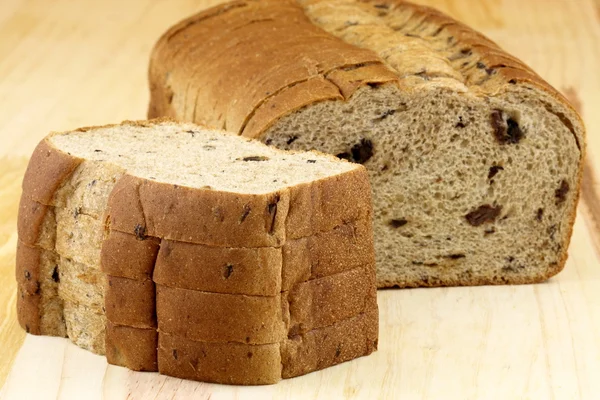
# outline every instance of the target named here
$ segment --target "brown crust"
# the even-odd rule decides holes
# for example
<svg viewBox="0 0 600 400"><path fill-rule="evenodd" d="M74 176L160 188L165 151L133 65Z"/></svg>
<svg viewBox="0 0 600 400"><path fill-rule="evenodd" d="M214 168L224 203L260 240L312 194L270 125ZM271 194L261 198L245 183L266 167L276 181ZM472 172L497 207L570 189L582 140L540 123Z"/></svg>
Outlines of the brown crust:
<svg viewBox="0 0 600 400"><path fill-rule="evenodd" d="M17 229L19 240L24 243L31 246L38 245L48 242L49 246L43 246L54 248L54 238L41 238L42 229L44 221L48 213L54 213L54 207L45 205L31 199L25 195L22 195L20 201L17 222Z"/></svg>
<svg viewBox="0 0 600 400"><path fill-rule="evenodd" d="M291 291L282 293L281 296L254 296L211 293L157 285L157 311L159 331L199 341L218 342L234 342L252 344L276 343L289 335L295 335L317 328L330 325L376 306L375 272L373 267L355 269L330 276L298 284Z"/></svg>
<svg viewBox="0 0 600 400"><path fill-rule="evenodd" d="M179 241L227 247L256 247L281 245L285 240L284 223L289 203L289 192L285 190L278 194L264 195L231 194L207 189L196 189L152 181L126 174L116 184L109 199L108 208L111 229L143 237L150 236ZM268 212L270 204L277 204L275 217ZM253 211L240 223L241 217L248 207ZM219 207L225 215L218 215L213 211L212 207ZM164 218L166 212L170 218Z"/></svg>
<svg viewBox="0 0 600 400"><path fill-rule="evenodd" d="M28 245L19 240L17 241L16 261L16 277L17 283L21 290L28 294L39 294L40 290L40 259L44 250L38 247Z"/></svg>
<svg viewBox="0 0 600 400"><path fill-rule="evenodd" d="M180 378L219 383L245 385L260 385L277 383L281 378L280 343L257 345L252 345L236 343L212 343L193 341L187 338L175 336L160 332L158 343L158 366L160 373Z"/></svg>
<svg viewBox="0 0 600 400"><path fill-rule="evenodd" d="M150 66L151 97L150 116L168 115L179 119L206 122L257 138L278 119L306 105L325 100L348 98L357 88L368 84L389 82L399 79L387 69L382 61L375 53L323 35L306 17L304 9L291 1L242 1L220 5L188 18L173 27L163 35L154 48ZM421 30L431 27L435 28L435 35L447 35L458 50L467 48L476 53L479 60L496 73L497 79L481 88L488 94L510 88L512 84L529 84L547 93L570 110L576 125L583 127L580 117L566 99L520 60L502 50L490 39L435 9L399 0L365 0L356 2L356 6L371 4L385 16L389 13L411 13L410 18L421 22L416 25ZM227 52L206 54L228 43L235 43L236 59L227 58ZM358 75L340 78L345 68L363 64L370 64ZM333 88L328 82L338 87L342 96L319 89L319 85ZM316 82L303 92L293 88L309 82ZM182 108L192 103L196 113L183 112ZM228 100L232 97L239 99L232 108ZM178 86L180 81L192 81L192 85ZM263 32L272 30L279 34L265 36ZM193 96L201 87L202 93L198 100ZM459 73L469 77L468 72L457 67ZM317 2L303 1L305 8ZM171 102L173 95L182 97L179 101ZM358 49L362 52L358 58L353 56ZM227 79L214 79L224 73ZM263 57L253 57L258 51ZM236 90L245 90L235 96ZM234 42L232 38L245 38ZM273 56L270 49L277 49Z"/></svg>
<svg viewBox="0 0 600 400"><path fill-rule="evenodd" d="M138 371L158 371L157 356L158 333L155 329L145 329L116 325L107 320L106 331L106 357L109 364L117 365Z"/></svg>
<svg viewBox="0 0 600 400"><path fill-rule="evenodd" d="M220 293L266 296L274 296L293 287L296 283L334 274L366 265L374 265L374 256L371 219L364 219L338 226L331 231L303 238L290 240L281 248L268 247L254 248L221 248L166 240L162 240L154 272L153 279L156 283L179 288Z"/></svg>
<svg viewBox="0 0 600 400"><path fill-rule="evenodd" d="M275 296L281 292L281 279L282 261L281 248L270 247L250 248L230 248L216 247L166 240L162 240L154 272L153 279L157 284L185 289L232 294L240 294L264 296Z"/></svg>
<svg viewBox="0 0 600 400"><path fill-rule="evenodd" d="M287 242L283 247L282 251L283 255L282 286L283 291L291 289L294 284L335 274L362 266L375 266L375 257L373 243L372 223L370 217L368 219L347 223L334 228L332 231Z"/></svg>
<svg viewBox="0 0 600 400"><path fill-rule="evenodd" d="M153 237L147 237L142 240L140 240L134 235L111 230L102 243L101 256L101 270L108 275L138 280L151 280L160 244L160 240Z"/></svg>
<svg viewBox="0 0 600 400"><path fill-rule="evenodd" d="M111 194L108 207L111 229L143 237L150 236L177 241L225 247L279 247L289 240L328 231L345 222L369 217L372 213L368 176L364 168L358 168L343 174L283 189L275 193L255 195L245 194L234 194L206 189L196 189L152 181L126 174L118 181ZM166 211L170 218L164 218ZM215 213L216 207L221 212Z"/></svg>
<svg viewBox="0 0 600 400"><path fill-rule="evenodd" d="M18 286L17 293L17 315L20 326L28 333L36 335L41 335L41 323L40 306L41 298L40 294L29 294L22 288Z"/></svg>
<svg viewBox="0 0 600 400"><path fill-rule="evenodd" d="M195 341L163 333L159 333L158 356L159 372L181 378L228 384L259 385L276 383L283 378L289 378L302 375L372 353L377 348L378 328L378 308L372 308L364 313L323 328L315 329L302 335L297 335L284 339L281 343L254 345L235 343L211 343Z"/></svg>
<svg viewBox="0 0 600 400"><path fill-rule="evenodd" d="M198 104L202 105L202 98L208 98L222 91L239 100L236 106L216 118L204 116L203 123L232 131L243 131L249 117L266 99L295 84L305 81L318 74L324 74L336 68L377 61L377 57L372 51L355 47L335 40L310 22L295 2L287 0L270 0L259 2L237 2L238 7L222 5L184 20L165 33L155 47L151 61L150 71L152 95L151 115L168 115L181 118L170 102L179 103L171 98L161 100L160 95L170 91L189 98L185 99L186 104L194 104L193 110L185 113L193 117ZM218 71L225 69L235 69L247 84L240 86L238 79L223 79L215 86L209 71ZM220 55L229 51L244 54L264 53L264 58L243 57L232 59ZM216 96L218 107L230 104L227 98ZM238 41L227 40L232 32L243 40ZM265 29L276 31L276 35L265 36ZM169 82L182 83L180 87L170 88ZM202 39L212 34L218 39L207 41ZM194 50L181 52L182 47ZM281 46L272 46L276 43L288 44ZM200 53L204 57L194 57ZM172 68L179 65L182 69ZM200 94L198 88L204 88ZM179 76L180 71L185 73Z"/></svg>
<svg viewBox="0 0 600 400"><path fill-rule="evenodd" d="M57 150L48 141L44 139L38 145L33 153L24 176L22 188L23 188L23 193L33 200L46 205L50 205L55 192L61 185L66 178L69 177L76 168L83 160Z"/></svg>
<svg viewBox="0 0 600 400"><path fill-rule="evenodd" d="M506 52L490 39L466 25L433 8L415 4L401 0L360 0L366 3L388 4L389 6L401 9L411 9L413 13L426 17L428 22L445 31L457 41L462 47L469 48L478 55L480 61L488 67L495 67L495 72L502 80L494 80L493 84L484 87L484 91L490 95L504 87L505 91L515 84L523 84L530 85L545 92L570 111L572 120L580 129L581 136L574 133L575 138L582 153L580 158L584 158L583 152L585 145L584 134L585 130L583 122L577 111L567 99L519 59Z"/></svg>
<svg viewBox="0 0 600 400"><path fill-rule="evenodd" d="M234 342L254 344L277 343L285 334L285 327L283 317L287 314L287 310L283 310L280 295L271 297L238 295L204 292L169 287L161 285L156 285L156 308L159 332L167 333L199 341L222 342Z"/></svg>
<svg viewBox="0 0 600 400"><path fill-rule="evenodd" d="M289 313L288 336L301 334L314 329L332 325L339 321L344 320L373 308L377 308L377 298L375 280L375 268L374 267L359 268L298 284L287 293L286 299L289 306Z"/></svg>
<svg viewBox="0 0 600 400"><path fill-rule="evenodd" d="M318 101L331 100L342 100L343 96L338 87L330 81L320 76L315 78L311 78L305 81L290 85L273 96L268 98L254 109L251 114L247 117L247 123L241 129L242 134L247 137L253 138L257 138L266 130L276 122L277 118L288 110L300 108Z"/></svg>
<svg viewBox="0 0 600 400"><path fill-rule="evenodd" d="M107 284L104 297L106 318L113 323L117 325L124 325L139 328L156 328L156 317L155 284L150 280L137 280L111 276L107 276Z"/></svg>
<svg viewBox="0 0 600 400"><path fill-rule="evenodd" d="M359 315L327 327L313 330L302 335L293 336L284 341L281 346L282 362L283 366L282 377L287 378L303 375L310 372L326 368L352 359L370 354L377 349L378 342L379 320L378 309L375 307Z"/></svg>

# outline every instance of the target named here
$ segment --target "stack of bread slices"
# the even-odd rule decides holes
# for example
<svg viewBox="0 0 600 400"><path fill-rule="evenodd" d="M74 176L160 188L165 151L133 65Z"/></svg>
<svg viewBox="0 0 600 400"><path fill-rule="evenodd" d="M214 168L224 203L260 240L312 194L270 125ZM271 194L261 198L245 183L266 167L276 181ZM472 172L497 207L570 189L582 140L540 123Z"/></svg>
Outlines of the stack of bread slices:
<svg viewBox="0 0 600 400"><path fill-rule="evenodd" d="M378 329L370 188L364 167L314 152L295 153L283 152L256 142L189 124L155 121L85 129L46 137L35 151L24 180L20 213L17 273L20 289L19 320L30 333L68 336L75 344L107 357L109 363L186 378L235 384L263 384L306 373L368 354L376 348Z"/></svg>

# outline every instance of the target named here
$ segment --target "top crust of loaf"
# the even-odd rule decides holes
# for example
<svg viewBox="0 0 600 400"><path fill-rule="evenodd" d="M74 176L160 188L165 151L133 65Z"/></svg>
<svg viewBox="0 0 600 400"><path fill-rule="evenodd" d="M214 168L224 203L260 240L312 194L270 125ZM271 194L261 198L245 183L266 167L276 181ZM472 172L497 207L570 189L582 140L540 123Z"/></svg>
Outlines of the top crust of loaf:
<svg viewBox="0 0 600 400"><path fill-rule="evenodd" d="M533 90L547 105L548 111L555 114L573 134L583 155L585 141L583 124L579 115L563 96L517 58L506 53L490 39L435 9L397 0L246 0L222 4L185 19L165 33L155 46L150 65L151 101L148 114L152 117L164 115L186 120L201 121L209 126L228 129L250 137L258 137L283 116L310 104L326 100L347 100L361 87L369 85L393 84L404 90L426 90L441 86L482 97L492 97L509 91ZM381 60L373 49L357 47L333 36L352 26L352 12L358 10L370 16L375 24L388 15L398 15L398 25L391 28L400 31L408 30L406 36L418 36L423 31L446 37L448 44L457 51L450 61L437 50L419 54L423 58L440 61L430 70L412 71L410 65L399 69ZM323 18L320 10L331 7L336 11ZM226 54L235 50L240 55L233 60ZM362 38L369 36L369 25L365 25ZM410 17L418 23L404 27ZM256 58L249 56L259 52L265 56ZM477 62L462 63L466 57ZM240 100L234 103L228 102L232 97Z"/></svg>
<svg viewBox="0 0 600 400"><path fill-rule="evenodd" d="M126 173L116 182L108 201L108 212L111 229L136 235L140 241L150 236L185 242L227 247L251 247L282 246L286 240L310 236L332 229L345 223L371 217L372 212L368 176L363 166L351 166L342 172L311 181L287 186L270 193L236 193L205 188L195 188L151 180ZM57 149L47 137L38 146L31 160L23 182L23 196L46 205L55 205L53 195L63 182L84 160ZM125 125L148 127L155 125L180 125L162 120L151 122L126 122ZM310 153L317 159L338 162L332 156ZM91 130L95 128L84 128L76 132ZM200 128L189 123L186 127ZM218 205L211 208L205 204ZM287 154L274 149L268 150Z"/></svg>

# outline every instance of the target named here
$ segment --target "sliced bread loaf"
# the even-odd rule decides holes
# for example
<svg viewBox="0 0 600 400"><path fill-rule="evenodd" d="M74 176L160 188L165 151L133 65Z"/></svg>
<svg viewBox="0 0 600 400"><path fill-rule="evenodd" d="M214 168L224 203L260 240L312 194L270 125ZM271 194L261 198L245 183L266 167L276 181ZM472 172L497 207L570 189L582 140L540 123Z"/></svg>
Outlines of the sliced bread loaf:
<svg viewBox="0 0 600 400"><path fill-rule="evenodd" d="M181 120L199 122L255 138L284 149L317 149L364 165L369 172L373 190L378 286L387 287L494 284L539 282L559 272L564 266L576 208L585 144L583 123L568 101L519 60L503 51L494 42L438 11L399 0L241 0L219 5L186 19L164 34L153 51L149 72L151 98L148 116L168 116Z"/></svg>
<svg viewBox="0 0 600 400"><path fill-rule="evenodd" d="M107 357L109 362L135 369L155 370L184 377L185 369L161 361L157 348L167 334L171 344L186 340L186 346L217 346L227 359L202 362L208 373L191 377L219 382L251 384L272 383L287 376L280 361L277 374L259 372L275 359L254 359L257 374L243 378L243 360L235 358L235 343L247 346L269 345L281 361L286 341L292 336L302 343L303 352L319 353L319 347L343 346L340 336L325 336L317 343L310 337L316 329L339 329L340 324L357 327L356 339L370 345L315 365L312 370L370 353L376 346L377 310L369 180L364 168L320 153L288 153L236 136L169 121L152 121L93 128L49 135L36 148L24 179L20 211L17 269L20 296L18 306L19 323L30 333L68 336L75 344ZM365 322L358 315L371 313L369 332L361 328Z"/></svg>

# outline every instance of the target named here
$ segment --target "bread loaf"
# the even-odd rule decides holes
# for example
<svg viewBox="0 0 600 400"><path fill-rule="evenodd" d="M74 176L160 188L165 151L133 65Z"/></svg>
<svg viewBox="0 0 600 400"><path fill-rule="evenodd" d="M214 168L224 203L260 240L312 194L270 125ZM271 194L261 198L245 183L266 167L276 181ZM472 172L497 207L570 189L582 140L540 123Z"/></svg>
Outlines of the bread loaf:
<svg viewBox="0 0 600 400"><path fill-rule="evenodd" d="M284 149L317 149L364 165L369 172L373 191L378 287L393 287L496 284L540 282L559 272L565 264L579 190L585 143L583 122L568 101L521 61L510 55L481 34L435 10L399 0L241 0L222 4L193 16L172 27L160 38L152 53L149 74L151 99L148 116L167 116L232 131Z"/></svg>
<svg viewBox="0 0 600 400"><path fill-rule="evenodd" d="M19 290L18 315L20 323L29 333L69 337L75 344L107 357L109 363L181 377L224 383L247 384L271 383L371 353L376 347L378 325L370 189L365 168L318 152L284 152L250 140L188 124L159 120L83 129L49 135L37 146L25 174L18 221L17 278ZM354 330L348 338L339 332Z"/></svg>

